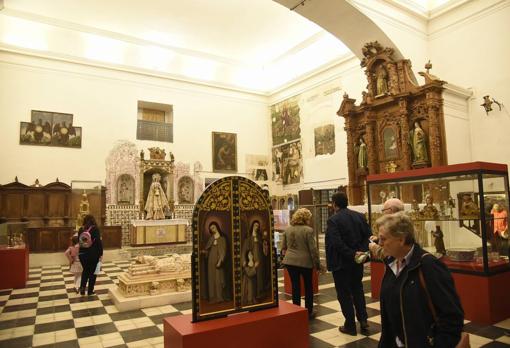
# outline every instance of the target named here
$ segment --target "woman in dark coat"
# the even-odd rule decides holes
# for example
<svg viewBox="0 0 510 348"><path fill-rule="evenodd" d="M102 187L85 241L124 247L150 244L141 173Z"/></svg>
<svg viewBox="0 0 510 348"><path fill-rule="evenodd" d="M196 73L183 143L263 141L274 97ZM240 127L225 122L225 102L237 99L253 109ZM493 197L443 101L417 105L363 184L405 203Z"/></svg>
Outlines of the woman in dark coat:
<svg viewBox="0 0 510 348"><path fill-rule="evenodd" d="M379 347L384 348L404 347L417 348L433 347L438 348L451 348L456 346L460 340L463 327L464 313L450 273L446 266L439 260L422 249L419 245L415 243L413 223L408 216L401 212L381 217L376 223L379 228L379 243L382 247L385 256L386 269L381 286L381 318L382 330ZM430 298L436 313L435 320L427 299ZM423 282L419 279L422 274Z"/></svg>
<svg viewBox="0 0 510 348"><path fill-rule="evenodd" d="M92 242L90 247L84 247L80 242L79 258L83 268L80 290L80 295L85 295L85 291L88 281L88 287L87 291L88 295L94 295L94 287L96 279L95 271L98 263L102 259L103 253L103 248L99 229L98 228L95 219L92 215L85 215L83 219L83 226L80 230L78 236L80 241L83 240L79 237L86 231L90 232Z"/></svg>

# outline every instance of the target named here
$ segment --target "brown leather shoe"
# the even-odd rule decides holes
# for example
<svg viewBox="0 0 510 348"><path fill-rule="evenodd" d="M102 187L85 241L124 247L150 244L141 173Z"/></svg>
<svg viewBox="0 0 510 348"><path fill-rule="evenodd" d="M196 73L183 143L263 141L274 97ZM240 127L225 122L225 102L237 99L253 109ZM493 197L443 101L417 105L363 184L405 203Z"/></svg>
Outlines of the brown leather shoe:
<svg viewBox="0 0 510 348"><path fill-rule="evenodd" d="M367 321L360 321L360 331L367 331L369 327L369 325Z"/></svg>
<svg viewBox="0 0 510 348"><path fill-rule="evenodd" d="M345 334L351 335L352 336L356 336L357 334L356 328L351 328L344 326L339 326L339 331Z"/></svg>

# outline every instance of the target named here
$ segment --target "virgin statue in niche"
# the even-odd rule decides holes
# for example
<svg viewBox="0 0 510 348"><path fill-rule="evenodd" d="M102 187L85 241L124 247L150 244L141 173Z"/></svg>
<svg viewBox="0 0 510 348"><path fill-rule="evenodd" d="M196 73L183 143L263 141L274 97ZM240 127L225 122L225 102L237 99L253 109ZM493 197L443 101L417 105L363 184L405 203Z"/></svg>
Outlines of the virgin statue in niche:
<svg viewBox="0 0 510 348"><path fill-rule="evenodd" d="M208 227L210 236L206 244L205 248L202 252L207 259L207 287L209 303L217 303L226 301L226 287L225 264L227 253L227 242L217 222L211 222Z"/></svg>
<svg viewBox="0 0 510 348"><path fill-rule="evenodd" d="M376 96L381 96L387 94L388 90L388 86L387 79L388 78L386 70L383 65L379 65L376 70L375 74L376 78Z"/></svg>
<svg viewBox="0 0 510 348"><path fill-rule="evenodd" d="M160 182L161 178L160 174L156 173L152 175L152 181L147 198L145 206L146 216L146 220L152 219L156 220L165 219L165 209L170 209L166 195L164 191Z"/></svg>
<svg viewBox="0 0 510 348"><path fill-rule="evenodd" d="M429 159L427 150L426 137L426 133L421 127L420 123L418 121L414 121L414 129L409 132L409 143L412 151L413 159L413 164L423 164L428 163Z"/></svg>

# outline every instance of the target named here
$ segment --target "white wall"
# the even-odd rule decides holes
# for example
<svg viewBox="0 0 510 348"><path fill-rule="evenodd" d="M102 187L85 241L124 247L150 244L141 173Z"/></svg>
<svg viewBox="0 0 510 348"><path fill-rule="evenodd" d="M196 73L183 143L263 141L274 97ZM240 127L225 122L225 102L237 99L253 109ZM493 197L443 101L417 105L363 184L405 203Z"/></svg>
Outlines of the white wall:
<svg viewBox="0 0 510 348"><path fill-rule="evenodd" d="M301 184L284 186L272 184L271 188L273 194L297 193L299 190L311 188L317 189L326 188L335 188L341 185L346 185L348 180L347 165L346 134L344 128L344 119L336 114L341 103L344 92L352 93L353 98L359 96L364 88L364 74L359 65L359 60L353 56L349 56L343 61L320 74L312 76L305 80L290 86L270 96L270 105L274 104L294 96L299 96L301 137L303 160L303 176ZM329 124L333 124L335 128L335 152L331 154L315 156L314 129Z"/></svg>
<svg viewBox="0 0 510 348"><path fill-rule="evenodd" d="M17 175L21 183L32 184L37 177L43 185L58 178L67 184L72 180L105 180L105 159L117 140L124 139L135 142L139 149L158 146L174 153L176 161L192 163L199 160L206 171L212 171L211 132L217 131L237 133L238 151L238 172L245 172L245 154L260 153L268 142L269 113L266 97L191 84L136 74L55 61L4 52L0 51L0 129L2 136L0 151L0 162L2 166L0 173L0 184L12 182ZM30 110L40 110L71 113L75 116L73 125L82 127L83 137L81 149L19 145L20 121L30 121ZM136 141L137 100L169 104L174 105L174 143ZM203 173L203 177L220 177L223 175Z"/></svg>
<svg viewBox="0 0 510 348"><path fill-rule="evenodd" d="M471 88L474 94L469 104L469 111L473 160L505 163L510 164L510 55L510 41L507 36L510 31L510 1L484 0L470 1L455 11L432 20L429 25L430 36L429 47L430 57L434 65L432 72L443 79L461 86ZM482 97L486 94L507 105L501 112L494 104L493 110L488 116L480 105L483 101Z"/></svg>

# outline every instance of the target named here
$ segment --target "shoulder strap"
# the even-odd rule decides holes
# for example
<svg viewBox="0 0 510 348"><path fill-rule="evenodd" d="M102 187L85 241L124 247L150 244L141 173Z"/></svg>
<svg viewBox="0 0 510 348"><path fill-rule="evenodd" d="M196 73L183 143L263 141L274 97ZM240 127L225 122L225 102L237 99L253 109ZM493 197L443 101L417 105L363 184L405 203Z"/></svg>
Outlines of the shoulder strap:
<svg viewBox="0 0 510 348"><path fill-rule="evenodd" d="M419 273L420 284L425 292L427 298L428 306L430 310L433 317L434 321L437 321L437 314L426 285L422 270L422 266L421 268L420 266L418 274ZM423 253L422 258L426 256L427 255L431 255L428 253Z"/></svg>

